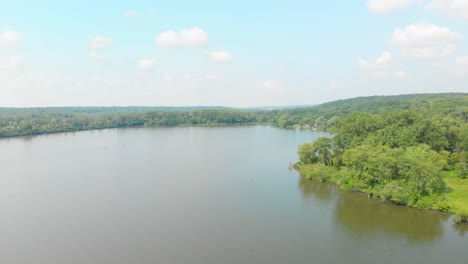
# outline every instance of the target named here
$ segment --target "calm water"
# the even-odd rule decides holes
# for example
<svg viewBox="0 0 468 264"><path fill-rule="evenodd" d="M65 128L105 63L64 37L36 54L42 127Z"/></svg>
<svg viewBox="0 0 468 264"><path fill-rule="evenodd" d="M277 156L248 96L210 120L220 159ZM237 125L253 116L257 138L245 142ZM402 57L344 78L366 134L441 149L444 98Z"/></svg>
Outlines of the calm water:
<svg viewBox="0 0 468 264"><path fill-rule="evenodd" d="M302 180L294 171L288 171L288 163L296 161L296 150L298 145L324 135L318 132L296 131L257 126L240 127L201 127L121 129L59 134L0 140L0 263L13 264L108 264L143 264L150 263L231 264L250 263L254 264L351 263L464 263L468 258L468 229L454 228L450 216L434 212L414 210L379 202L358 194L339 191L335 186Z"/></svg>

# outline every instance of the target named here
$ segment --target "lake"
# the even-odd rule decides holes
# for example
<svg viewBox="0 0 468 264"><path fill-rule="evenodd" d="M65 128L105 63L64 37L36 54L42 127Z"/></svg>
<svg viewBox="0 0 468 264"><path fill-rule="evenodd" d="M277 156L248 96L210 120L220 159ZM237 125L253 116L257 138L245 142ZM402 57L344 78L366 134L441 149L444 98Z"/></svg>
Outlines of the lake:
<svg viewBox="0 0 468 264"><path fill-rule="evenodd" d="M297 160L296 152L298 145L328 134L320 132L285 130L264 126L227 126L219 127L132 128L80 132L5 139L0 140L0 263L15 264L117 264L121 263L144 264L150 263L231 264L249 263L253 264L352 263L463 263L468 260L468 227L454 227L449 214L400 207L370 199L360 194L340 191L336 186L303 180L295 171L288 170L288 164Z"/></svg>

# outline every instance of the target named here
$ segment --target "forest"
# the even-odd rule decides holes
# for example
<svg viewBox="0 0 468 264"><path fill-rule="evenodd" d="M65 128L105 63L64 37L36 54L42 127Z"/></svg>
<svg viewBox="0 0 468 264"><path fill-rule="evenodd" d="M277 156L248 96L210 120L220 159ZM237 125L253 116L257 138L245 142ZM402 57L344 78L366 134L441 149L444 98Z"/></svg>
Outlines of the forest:
<svg viewBox="0 0 468 264"><path fill-rule="evenodd" d="M413 110L425 116L445 115L454 116L459 119L468 119L468 94L454 94L429 94L365 97L341 100L310 107L287 108L270 110L253 108L249 109L228 108L215 106L211 107L60 107L38 108L0 108L0 137L24 136L51 133L111 128L130 127L184 126L191 125L220 125L243 124L261 124L270 125L282 128L296 128L328 131L339 118L345 117L354 112L363 112L378 114L396 110Z"/></svg>
<svg viewBox="0 0 468 264"><path fill-rule="evenodd" d="M322 137L311 143L300 145L298 152L300 160L295 166L306 178L339 184L342 189L366 193L370 197L374 197L400 205L458 213L458 222L466 222L468 207L468 179L467 161L468 145L468 110L465 95L458 98L447 99L437 99L431 102L418 103L410 107L397 107L388 111L375 111L371 110L352 113L335 121L329 130L334 136L332 138Z"/></svg>

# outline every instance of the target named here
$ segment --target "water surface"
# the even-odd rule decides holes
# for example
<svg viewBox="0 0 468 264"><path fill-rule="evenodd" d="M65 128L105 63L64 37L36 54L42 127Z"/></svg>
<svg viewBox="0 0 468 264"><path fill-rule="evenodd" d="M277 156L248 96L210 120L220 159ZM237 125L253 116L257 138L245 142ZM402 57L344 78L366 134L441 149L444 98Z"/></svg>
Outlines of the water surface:
<svg viewBox="0 0 468 264"><path fill-rule="evenodd" d="M0 140L0 263L17 264L117 264L122 263L143 264L150 263L231 264L250 263L254 264L351 263L461 263L468 258L468 228L453 226L449 215L400 207L369 199L365 196L338 190L335 186L307 181L288 169L288 163L296 161L297 145L327 134L318 132L285 130L261 126L237 126L233 127L194 127L117 129L48 135Z"/></svg>

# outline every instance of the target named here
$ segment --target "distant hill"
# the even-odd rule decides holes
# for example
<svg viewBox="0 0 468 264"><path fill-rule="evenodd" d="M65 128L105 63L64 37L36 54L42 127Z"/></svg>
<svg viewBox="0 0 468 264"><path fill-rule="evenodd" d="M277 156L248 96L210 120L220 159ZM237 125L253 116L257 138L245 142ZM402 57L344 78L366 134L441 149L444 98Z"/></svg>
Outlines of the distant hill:
<svg viewBox="0 0 468 264"><path fill-rule="evenodd" d="M295 127L318 129L325 130L332 125L334 119L346 116L354 112L366 112L374 114L379 114L401 110L414 110L427 117L438 115L449 115L456 116L460 118L464 115L468 115L468 93L445 93L441 94L418 94L387 96L379 96L361 97L334 101L311 107L275 110L277 118L273 123L277 126L282 128Z"/></svg>
<svg viewBox="0 0 468 264"><path fill-rule="evenodd" d="M418 112L425 116L444 115L451 115L459 119L468 120L468 93L452 93L450 94L421 94L390 96L379 96L363 97L334 101L315 106L294 106L262 107L242 109L218 106L158 107L139 106L123 107L57 107L35 108L0 108L0 137L19 136L96 129L126 127L139 127L143 126L154 127L160 126L203 125L248 124L267 124L283 128L297 128L327 130L337 118L348 115L353 112L366 112L377 114L400 110L410 109Z"/></svg>
<svg viewBox="0 0 468 264"><path fill-rule="evenodd" d="M346 99L329 102L315 106L306 108L300 108L284 111L293 114L302 114L307 113L320 114L326 117L341 116L349 114L353 112L366 112L376 114L399 110L411 109L420 111L425 114L445 114L452 113L457 110L468 106L468 93L442 93L440 94L417 94L386 96L381 96L359 97L350 99Z"/></svg>
<svg viewBox="0 0 468 264"><path fill-rule="evenodd" d="M12 108L0 107L0 113L12 112L16 113L37 112L58 112L65 113L65 112L82 113L138 113L154 111L172 112L173 111L185 111L208 110L222 110L233 109L233 108L221 106L110 106L106 107L92 106L73 106L67 107L50 107Z"/></svg>
<svg viewBox="0 0 468 264"><path fill-rule="evenodd" d="M309 108L315 106L317 106L313 104L309 104L311 105L293 105L275 106L266 106L254 107L242 108L242 109L246 110L250 110L259 111L257 110L264 111L278 110L287 109L306 108Z"/></svg>

